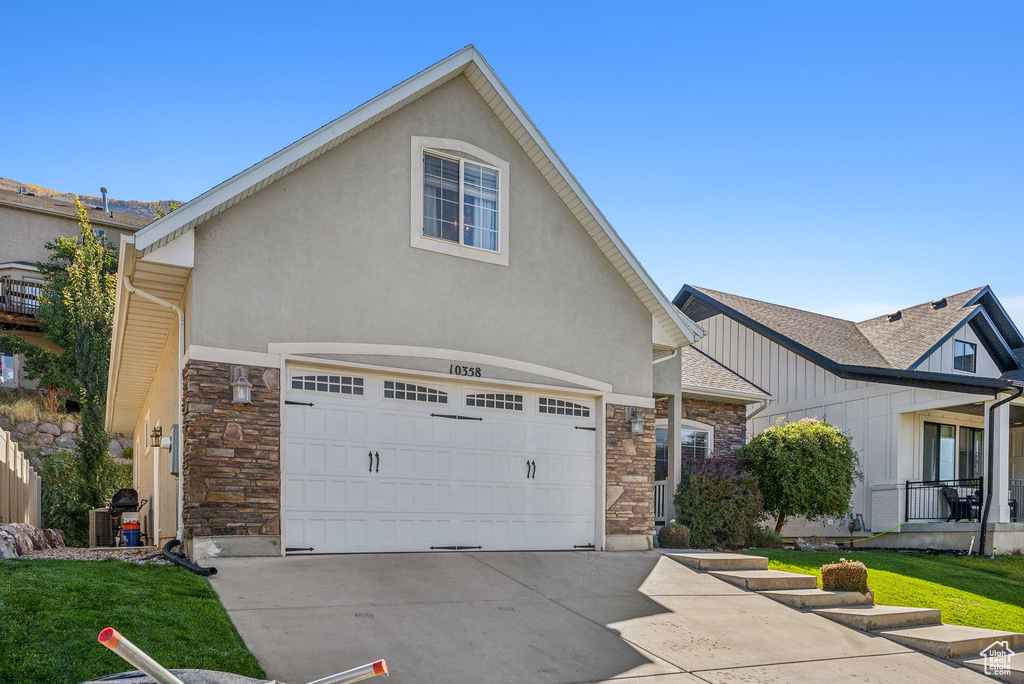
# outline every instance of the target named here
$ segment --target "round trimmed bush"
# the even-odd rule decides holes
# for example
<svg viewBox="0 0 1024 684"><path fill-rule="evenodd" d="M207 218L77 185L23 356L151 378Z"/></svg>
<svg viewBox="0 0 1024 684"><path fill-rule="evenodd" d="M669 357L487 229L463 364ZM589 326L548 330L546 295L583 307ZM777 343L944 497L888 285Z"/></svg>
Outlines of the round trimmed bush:
<svg viewBox="0 0 1024 684"><path fill-rule="evenodd" d="M688 459L684 461L681 481L675 497L676 521L690 529L690 541L694 548L714 548L718 547L737 548L743 547L755 532L764 516L761 497L754 475L739 471L733 459L713 458L709 459Z"/></svg>
<svg viewBox="0 0 1024 684"><path fill-rule="evenodd" d="M660 529L658 535L658 543L660 548L681 549L690 548L690 542L691 534L689 528L674 521L671 521Z"/></svg>

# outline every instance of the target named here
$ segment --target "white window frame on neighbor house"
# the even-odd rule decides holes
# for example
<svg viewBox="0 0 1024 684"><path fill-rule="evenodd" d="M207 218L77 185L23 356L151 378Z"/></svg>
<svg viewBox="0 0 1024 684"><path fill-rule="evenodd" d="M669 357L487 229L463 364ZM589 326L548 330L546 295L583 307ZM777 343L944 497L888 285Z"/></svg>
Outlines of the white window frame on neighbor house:
<svg viewBox="0 0 1024 684"><path fill-rule="evenodd" d="M704 457L707 459L715 456L714 449L714 426L687 419L681 419L680 424L680 432L687 431L694 431L705 432L707 435L706 451Z"/></svg>
<svg viewBox="0 0 1024 684"><path fill-rule="evenodd" d="M509 266L509 166L508 162L472 144L454 139L420 136L412 136L411 153L411 247L498 265ZM458 162L460 167L459 182L459 243L424 235L424 171L423 156L425 152ZM462 224L464 216L464 170L465 162L491 168L498 172L498 182L497 251L464 244L464 228Z"/></svg>

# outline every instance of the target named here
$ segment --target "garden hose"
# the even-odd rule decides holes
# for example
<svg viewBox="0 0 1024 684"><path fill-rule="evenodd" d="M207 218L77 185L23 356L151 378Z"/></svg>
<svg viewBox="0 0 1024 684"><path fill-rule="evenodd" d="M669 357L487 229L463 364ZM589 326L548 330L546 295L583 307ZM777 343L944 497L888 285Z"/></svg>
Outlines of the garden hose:
<svg viewBox="0 0 1024 684"><path fill-rule="evenodd" d="M850 543L852 548L852 543L865 541L879 537L889 533L907 524L927 524L928 521L905 521L887 530L875 535L869 537L857 539L852 539L847 543Z"/></svg>

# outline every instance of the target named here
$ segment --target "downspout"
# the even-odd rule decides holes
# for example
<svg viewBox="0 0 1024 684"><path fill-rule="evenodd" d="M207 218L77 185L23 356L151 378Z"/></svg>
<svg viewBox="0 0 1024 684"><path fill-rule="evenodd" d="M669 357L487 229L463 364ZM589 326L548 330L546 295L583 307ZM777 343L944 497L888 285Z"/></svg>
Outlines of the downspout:
<svg viewBox="0 0 1024 684"><path fill-rule="evenodd" d="M751 413L747 414L746 420L751 420L766 409L773 402L773 397L768 397L762 401L760 406Z"/></svg>
<svg viewBox="0 0 1024 684"><path fill-rule="evenodd" d="M182 389L183 377L183 363L185 343L185 323L182 309L176 305L137 288L132 285L127 275L122 278L126 289L131 293L174 312L178 321L178 349L177 396L179 434L183 430ZM181 451L181 444L184 440L179 438L178 468L179 466L177 493L176 537L179 541L183 541L183 461ZM155 538L159 540L159 530L153 530Z"/></svg>
<svg viewBox="0 0 1024 684"><path fill-rule="evenodd" d="M1016 385L1016 393L995 403L989 407L988 420L988 451L987 468L985 472L986 485L985 500L981 520L981 526L979 544L979 555L985 555L986 530L993 493L993 474L995 465L994 442L995 432L994 425L996 409L1018 398L1024 394L1024 385Z"/></svg>
<svg viewBox="0 0 1024 684"><path fill-rule="evenodd" d="M652 365L657 364L662 362L676 357L679 353L679 347L670 353L657 357L652 361Z"/></svg>

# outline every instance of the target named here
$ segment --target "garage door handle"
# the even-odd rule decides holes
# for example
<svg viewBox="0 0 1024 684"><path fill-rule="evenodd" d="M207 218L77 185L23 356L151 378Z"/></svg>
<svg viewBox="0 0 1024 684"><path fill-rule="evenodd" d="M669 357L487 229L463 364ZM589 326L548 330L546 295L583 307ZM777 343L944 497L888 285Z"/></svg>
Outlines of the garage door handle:
<svg viewBox="0 0 1024 684"><path fill-rule="evenodd" d="M375 452L376 460L376 467L375 472L379 472L379 461L380 459L379 452Z"/></svg>
<svg viewBox="0 0 1024 684"><path fill-rule="evenodd" d="M369 472L373 472L373 453L372 451L368 453L369 461Z"/></svg>
<svg viewBox="0 0 1024 684"><path fill-rule="evenodd" d="M528 458L526 462L527 466L527 474L526 476L528 480L530 478L531 466L531 462Z"/></svg>
<svg viewBox="0 0 1024 684"><path fill-rule="evenodd" d="M535 479L537 465L535 459L533 462L533 473L531 477L531 479Z"/></svg>

